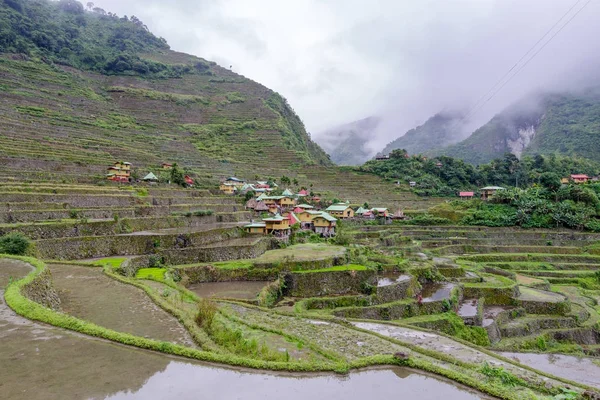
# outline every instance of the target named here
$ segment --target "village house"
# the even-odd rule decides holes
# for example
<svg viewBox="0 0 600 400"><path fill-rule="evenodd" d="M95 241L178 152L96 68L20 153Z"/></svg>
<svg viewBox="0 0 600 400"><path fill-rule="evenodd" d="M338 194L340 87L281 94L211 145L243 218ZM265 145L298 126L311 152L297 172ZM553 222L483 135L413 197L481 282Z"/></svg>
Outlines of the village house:
<svg viewBox="0 0 600 400"><path fill-rule="evenodd" d="M290 232L290 220L281 216L280 214L275 214L275 216L268 218L264 218L263 221L266 225L265 229L265 233L272 234L277 237L283 238L289 236Z"/></svg>
<svg viewBox="0 0 600 400"><path fill-rule="evenodd" d="M300 197L305 197L309 195L310 194L306 191L308 190L303 189L299 191L297 196Z"/></svg>
<svg viewBox="0 0 600 400"><path fill-rule="evenodd" d="M471 199L474 197L474 192L468 192L464 191L466 192L459 192L459 197L464 200Z"/></svg>
<svg viewBox="0 0 600 400"><path fill-rule="evenodd" d="M314 228L315 233L319 234L323 236L328 237L335 236L335 231L337 219L325 212L315 216L312 221Z"/></svg>
<svg viewBox="0 0 600 400"><path fill-rule="evenodd" d="M265 234L266 227L266 223L262 222L252 222L252 223L245 225L244 228L245 231L252 234Z"/></svg>
<svg viewBox="0 0 600 400"><path fill-rule="evenodd" d="M162 163L162 169L167 170L171 170L173 166L172 165L171 163Z"/></svg>
<svg viewBox="0 0 600 400"><path fill-rule="evenodd" d="M505 188L497 186L489 186L481 189L481 199L484 200L488 200L492 197L493 197L496 192L500 190L505 190Z"/></svg>
<svg viewBox="0 0 600 400"><path fill-rule="evenodd" d="M388 155L377 155L376 158L376 160L389 160L390 158L390 156Z"/></svg>
<svg viewBox="0 0 600 400"><path fill-rule="evenodd" d="M388 209L386 208L372 208L371 211L376 217L388 217Z"/></svg>
<svg viewBox="0 0 600 400"><path fill-rule="evenodd" d="M120 182L127 182L130 180L131 168L131 163L127 162L115 162L112 166L107 169L107 179Z"/></svg>
<svg viewBox="0 0 600 400"><path fill-rule="evenodd" d="M588 175L582 174L572 174L570 177L572 181L579 184L580 183L587 183L589 180L590 179Z"/></svg>
<svg viewBox="0 0 600 400"><path fill-rule="evenodd" d="M185 174L184 179L185 183L189 186L193 186L194 182L194 181L190 176L186 175Z"/></svg>
<svg viewBox="0 0 600 400"><path fill-rule="evenodd" d="M158 179L154 173L150 172L142 179L142 180L146 182L154 182L152 183L158 182Z"/></svg>
<svg viewBox="0 0 600 400"><path fill-rule="evenodd" d="M224 193L227 194L231 195L236 193L237 189L237 187L233 184L225 182L222 182L219 187L219 190Z"/></svg>
<svg viewBox="0 0 600 400"><path fill-rule="evenodd" d="M361 216L365 213L366 209L365 210L362 206L360 207L359 208L355 210L355 216L363 217Z"/></svg>
<svg viewBox="0 0 600 400"><path fill-rule="evenodd" d="M341 219L345 219L354 217L354 211L348 204L344 203L340 203L329 206L325 211L333 216Z"/></svg>
<svg viewBox="0 0 600 400"><path fill-rule="evenodd" d="M569 184L569 178L561 178L561 184Z"/></svg>

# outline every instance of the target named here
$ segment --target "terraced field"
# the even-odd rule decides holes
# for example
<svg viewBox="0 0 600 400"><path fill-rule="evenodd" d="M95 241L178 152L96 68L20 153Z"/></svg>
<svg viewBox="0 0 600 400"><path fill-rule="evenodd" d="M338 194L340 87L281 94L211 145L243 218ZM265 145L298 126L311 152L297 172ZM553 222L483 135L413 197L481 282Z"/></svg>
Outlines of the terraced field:
<svg viewBox="0 0 600 400"><path fill-rule="evenodd" d="M49 184L4 182L0 187L5 199L0 233L22 232L35 242L30 254L47 263L25 259L37 268L27 283L10 285L6 302L18 312L57 326L135 346L208 361L256 368L298 371L343 371L372 365L405 365L454 379L498 398L553 398L567 386L579 393L592 389L585 383L552 376L496 354L492 350L551 352L595 355L600 347L598 303L599 291L595 273L600 264L596 248L600 235L566 231L531 231L450 226L430 227L395 225L344 224L341 235L350 241L347 245L305 242L280 248L266 236L246 236L238 226L250 217L233 197L214 195L211 191L170 187L126 188L80 183ZM5 275L10 274L12 261L3 263ZM193 216L195 210L213 211Z"/></svg>

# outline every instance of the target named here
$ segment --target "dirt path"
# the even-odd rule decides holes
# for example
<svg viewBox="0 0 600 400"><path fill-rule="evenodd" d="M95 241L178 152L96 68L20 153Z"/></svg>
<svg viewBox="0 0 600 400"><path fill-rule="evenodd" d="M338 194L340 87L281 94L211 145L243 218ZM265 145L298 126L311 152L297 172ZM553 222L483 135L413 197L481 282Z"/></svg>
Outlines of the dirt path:
<svg viewBox="0 0 600 400"><path fill-rule="evenodd" d="M50 268L56 288L62 301L62 308L64 312L107 328L157 340L166 341L195 347L193 340L184 327L172 316L160 308L141 290L132 286L120 283L104 275L101 268L85 267L68 265L52 264Z"/></svg>

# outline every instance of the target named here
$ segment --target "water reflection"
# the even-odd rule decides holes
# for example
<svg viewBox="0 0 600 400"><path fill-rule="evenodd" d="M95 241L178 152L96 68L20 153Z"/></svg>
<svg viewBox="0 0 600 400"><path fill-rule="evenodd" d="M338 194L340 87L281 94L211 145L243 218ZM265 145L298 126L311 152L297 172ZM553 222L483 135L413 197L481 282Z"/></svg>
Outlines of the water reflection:
<svg viewBox="0 0 600 400"><path fill-rule="evenodd" d="M378 398L382 399L393 398L431 400L443 398L447 400L477 399L482 398L474 393L438 379L400 368L369 370L351 373L347 376L323 375L279 375L242 372L220 368L202 367L182 362L171 362L165 370L157 373L148 380L142 388L135 392L123 391L107 397L112 400L151 399L202 399L221 400L242 399L246 400L263 399L278 399L295 400L314 399L343 400Z"/></svg>

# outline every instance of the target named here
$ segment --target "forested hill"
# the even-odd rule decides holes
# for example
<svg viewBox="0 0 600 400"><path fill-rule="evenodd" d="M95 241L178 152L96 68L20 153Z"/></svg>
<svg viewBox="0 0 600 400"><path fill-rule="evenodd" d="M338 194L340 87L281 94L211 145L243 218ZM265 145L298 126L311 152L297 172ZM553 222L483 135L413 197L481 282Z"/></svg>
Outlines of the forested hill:
<svg viewBox="0 0 600 400"><path fill-rule="evenodd" d="M442 112L431 117L423 124L415 128L410 130L404 135L389 143L381 152L384 156L397 149L403 149L407 150L409 154L414 154L427 153L459 142L465 136L460 134L459 123L462 117L462 113Z"/></svg>
<svg viewBox="0 0 600 400"><path fill-rule="evenodd" d="M518 155L529 154L558 154L582 157L600 162L600 89L590 89L584 92L544 94L529 97L515 104L493 118L486 124L474 132L470 137L459 143L436 153L460 158L474 164L485 163L508 152Z"/></svg>
<svg viewBox="0 0 600 400"><path fill-rule="evenodd" d="M20 171L65 171L59 175L66 179L87 175L103 175L106 165L116 160L130 161L137 166L155 166L165 162L177 162L202 179L213 180L228 174L238 174L252 179L256 173L262 176L280 176L291 169L312 165L331 166L330 158L309 137L300 119L282 96L259 84L203 59L171 50L164 39L154 36L139 18L115 15L98 8L90 9L73 0L0 0L0 128L0 165L6 166L3 173L15 176Z"/></svg>

